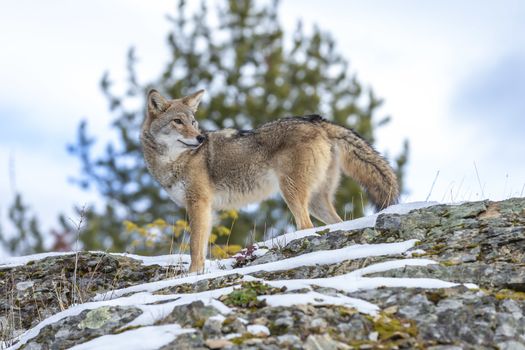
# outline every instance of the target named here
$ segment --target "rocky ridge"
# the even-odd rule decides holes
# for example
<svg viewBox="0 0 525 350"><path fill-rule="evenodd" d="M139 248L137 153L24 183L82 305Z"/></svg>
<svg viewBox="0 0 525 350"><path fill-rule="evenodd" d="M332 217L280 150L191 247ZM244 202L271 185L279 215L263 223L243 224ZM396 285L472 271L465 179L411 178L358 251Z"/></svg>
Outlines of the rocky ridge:
<svg viewBox="0 0 525 350"><path fill-rule="evenodd" d="M54 256L18 264L0 263L0 335L3 339L2 347L17 349L114 348L115 344L130 349L302 349L525 349L525 198L495 202L487 201L466 203L459 205L437 205L413 210L406 214L380 213L372 226L349 230L325 229L284 243L249 249L236 258L209 263L207 274L185 276L187 257L179 259L178 263L146 264L140 257L89 252Z"/></svg>

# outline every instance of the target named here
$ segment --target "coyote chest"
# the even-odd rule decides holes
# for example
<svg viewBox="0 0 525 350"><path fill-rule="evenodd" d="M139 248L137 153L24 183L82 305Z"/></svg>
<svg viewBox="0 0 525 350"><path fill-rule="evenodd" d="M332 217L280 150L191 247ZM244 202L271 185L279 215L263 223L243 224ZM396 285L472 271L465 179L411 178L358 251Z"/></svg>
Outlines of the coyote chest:
<svg viewBox="0 0 525 350"><path fill-rule="evenodd" d="M186 205L186 193L185 184L181 181L179 181L167 188L166 189L167 192L171 200L173 200L177 205L181 207L185 207Z"/></svg>

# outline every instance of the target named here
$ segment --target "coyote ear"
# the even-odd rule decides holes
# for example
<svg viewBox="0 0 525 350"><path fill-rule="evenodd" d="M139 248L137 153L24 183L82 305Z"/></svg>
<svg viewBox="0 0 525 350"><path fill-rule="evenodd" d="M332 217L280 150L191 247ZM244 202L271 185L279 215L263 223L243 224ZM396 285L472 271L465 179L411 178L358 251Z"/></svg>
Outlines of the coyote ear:
<svg viewBox="0 0 525 350"><path fill-rule="evenodd" d="M187 96L182 99L182 103L183 103L190 108L193 112L194 113L196 112L202 97L205 91L206 90L202 89L198 91L197 92Z"/></svg>
<svg viewBox="0 0 525 350"><path fill-rule="evenodd" d="M157 113L165 111L169 105L168 100L163 97L157 90L153 89L151 89L148 93L147 99L148 101L148 110L152 111Z"/></svg>

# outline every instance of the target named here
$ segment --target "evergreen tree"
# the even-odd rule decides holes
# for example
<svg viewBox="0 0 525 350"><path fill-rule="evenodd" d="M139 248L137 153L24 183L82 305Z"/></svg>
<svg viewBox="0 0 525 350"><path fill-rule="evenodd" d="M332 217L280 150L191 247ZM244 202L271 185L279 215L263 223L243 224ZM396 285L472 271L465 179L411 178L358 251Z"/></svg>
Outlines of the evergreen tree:
<svg viewBox="0 0 525 350"><path fill-rule="evenodd" d="M44 252L43 237L37 218L29 212L29 206L25 204L20 193L17 193L12 204L9 208L8 214L9 220L13 226L15 234L12 235L8 238L1 226L0 229L0 244L9 252L14 255L25 255Z"/></svg>
<svg viewBox="0 0 525 350"><path fill-rule="evenodd" d="M299 22L292 35L285 35L278 19L278 2L262 5L252 0L230 0L224 2L218 11L218 25L211 25L207 6L204 1L196 13L189 13L184 1L179 2L174 16L168 16L173 28L166 39L171 53L159 78L147 84L140 84L136 74L136 55L133 49L129 50L127 88L124 94L115 94L109 74L102 76L101 87L109 103L109 109L114 116L113 127L119 142L108 142L103 155L95 155L93 149L95 141L88 133L85 120L79 125L77 141L68 150L81 161L82 170L77 182L81 187L97 190L107 203L103 209L86 208L86 226L80 237L86 249L107 249L117 251L129 250L131 238L123 233L122 223L126 220L142 225L160 218L172 223L185 217L184 210L175 206L148 173L144 165L139 143L139 131L144 115L144 108L130 108L138 100L143 107L146 91L153 87L174 98L205 88L207 92L196 116L203 128L210 130L226 127L247 129L284 116L318 113L340 124L352 128L373 145L375 128L389 122L388 118L377 120L376 113L382 102L370 89L364 88L349 70L348 61L338 52L332 36L316 27L308 34ZM274 198L259 205L256 210L244 210L234 224L231 242L243 242L247 236L260 239L262 235L279 233L294 222L282 199ZM336 207L342 216L353 218L362 216L367 200L358 185L350 179L344 178L336 197ZM407 143L403 153L394 162L401 182L403 168L407 160ZM166 244L163 253L170 248Z"/></svg>

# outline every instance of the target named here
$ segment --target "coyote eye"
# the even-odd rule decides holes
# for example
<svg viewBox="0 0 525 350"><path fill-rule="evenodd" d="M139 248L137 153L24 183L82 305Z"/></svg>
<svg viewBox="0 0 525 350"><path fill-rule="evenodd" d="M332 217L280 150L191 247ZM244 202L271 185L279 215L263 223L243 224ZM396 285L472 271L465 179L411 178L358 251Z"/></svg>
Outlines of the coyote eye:
<svg viewBox="0 0 525 350"><path fill-rule="evenodd" d="M173 119L174 123L182 125L183 123L181 119L174 119L174 121Z"/></svg>
<svg viewBox="0 0 525 350"><path fill-rule="evenodd" d="M192 120L192 125L195 125L196 123L196 121L194 120Z"/></svg>

